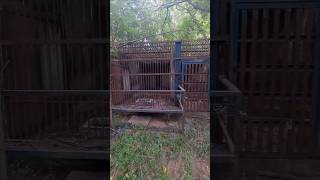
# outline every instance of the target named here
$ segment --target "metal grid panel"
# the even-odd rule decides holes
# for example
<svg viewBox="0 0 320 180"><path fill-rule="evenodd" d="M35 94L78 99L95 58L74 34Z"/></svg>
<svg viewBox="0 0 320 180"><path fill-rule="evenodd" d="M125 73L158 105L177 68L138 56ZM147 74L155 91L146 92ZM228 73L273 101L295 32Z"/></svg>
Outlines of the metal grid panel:
<svg viewBox="0 0 320 180"><path fill-rule="evenodd" d="M146 58L173 58L174 44L174 42L137 42L129 44L120 47L119 49L118 47L119 58L121 59L125 59Z"/></svg>
<svg viewBox="0 0 320 180"><path fill-rule="evenodd" d="M107 124L108 114L106 114L108 103L108 98L104 95L83 95L75 93L66 95L62 93L50 93L46 95L37 93L27 95L7 92L9 93L4 94L3 99L5 106L4 116L6 129L7 140L16 139L21 139L72 138L80 139L97 138L107 138Z"/></svg>
<svg viewBox="0 0 320 180"><path fill-rule="evenodd" d="M273 156L288 156L292 154L310 153L312 149L312 131L311 127L312 105L312 93L314 78L314 65L317 60L314 55L315 39L317 30L316 25L317 20L316 15L320 10L315 6L311 6L301 3L280 3L276 6L277 3L266 4L256 4L247 4L235 5L235 11L233 33L233 61L236 72L233 77L233 81L237 84L243 93L248 116L241 120L241 147L246 156L254 155Z"/></svg>
<svg viewBox="0 0 320 180"><path fill-rule="evenodd" d="M208 99L209 99L208 95L209 95L208 89L209 87L208 80L209 66L208 62L203 63L189 62L182 62L183 64L183 76L182 85L185 89L186 91L184 104L186 111L202 111L204 112L209 111L209 104Z"/></svg>
<svg viewBox="0 0 320 180"><path fill-rule="evenodd" d="M108 74L109 66L106 60L108 56L107 51L108 44L107 31L106 0L33 0L29 1L11 0L3 0L0 13L5 26L1 26L0 43L0 66L7 64L3 71L1 91L2 101L1 100L2 114L1 119L5 121L6 137L11 150L18 149L22 150L27 146L32 146L27 142L22 145L18 143L27 140L38 140L43 144L52 139L72 139L78 142L85 139L109 139L107 124L109 120L109 93ZM70 147L57 147L54 151L64 151L70 149ZM101 141L103 146L107 145L105 141ZM96 147L90 150L97 150Z"/></svg>
<svg viewBox="0 0 320 180"><path fill-rule="evenodd" d="M208 58L210 55L210 43L209 39L201 39L203 40L187 41L182 41L181 46L181 58Z"/></svg>

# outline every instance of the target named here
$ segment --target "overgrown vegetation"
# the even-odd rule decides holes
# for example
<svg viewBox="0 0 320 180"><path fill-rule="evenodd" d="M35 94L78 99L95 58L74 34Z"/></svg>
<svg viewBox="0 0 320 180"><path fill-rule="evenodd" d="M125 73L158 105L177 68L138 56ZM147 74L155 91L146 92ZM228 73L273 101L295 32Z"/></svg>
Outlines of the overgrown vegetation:
<svg viewBox="0 0 320 180"><path fill-rule="evenodd" d="M210 16L209 14L210 0L111 0L110 12L111 24L110 22L111 34L111 43L126 42L136 40L164 40L189 39L208 38L210 34Z"/></svg>
<svg viewBox="0 0 320 180"><path fill-rule="evenodd" d="M124 132L111 146L111 170L112 179L122 180L123 179L177 179L176 175L180 173L179 177L184 177L184 179L194 179L194 173L198 172L192 172L194 159L200 159L209 162L209 121L202 119L203 123L197 123L190 120L189 127L184 134L171 134L156 132L145 131L138 128ZM170 166L170 161L177 161L181 159L178 166ZM182 168L183 172L175 173L175 171L179 172ZM208 166L210 165L206 164L204 165Z"/></svg>

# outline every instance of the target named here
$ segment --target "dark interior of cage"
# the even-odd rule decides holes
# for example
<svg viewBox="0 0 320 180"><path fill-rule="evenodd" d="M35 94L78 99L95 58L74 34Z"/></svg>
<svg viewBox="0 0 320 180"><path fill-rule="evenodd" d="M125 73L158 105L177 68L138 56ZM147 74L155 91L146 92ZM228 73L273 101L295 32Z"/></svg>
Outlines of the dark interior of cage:
<svg viewBox="0 0 320 180"><path fill-rule="evenodd" d="M96 96L70 95L42 96L36 95L32 96L5 96L4 101L7 109L4 114L8 139L32 139L55 138L73 138L78 139L99 138L103 138L107 136L107 114L105 114L107 101L104 97Z"/></svg>
<svg viewBox="0 0 320 180"><path fill-rule="evenodd" d="M136 60L114 60L112 68L112 88L113 90L112 95L113 109L139 109L168 110L179 110L181 109L178 98L181 96L181 92L175 86L175 79L178 75L172 72L170 59L148 59L146 60L138 59Z"/></svg>

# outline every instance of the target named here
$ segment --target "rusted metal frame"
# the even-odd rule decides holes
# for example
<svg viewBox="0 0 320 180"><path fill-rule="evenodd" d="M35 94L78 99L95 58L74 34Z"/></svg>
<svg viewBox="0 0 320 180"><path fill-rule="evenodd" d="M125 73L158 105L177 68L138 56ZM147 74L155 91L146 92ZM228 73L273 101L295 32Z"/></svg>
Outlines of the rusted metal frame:
<svg viewBox="0 0 320 180"><path fill-rule="evenodd" d="M0 90L0 93L5 96L13 95L16 96L35 95L43 96L44 95L48 96L67 95L108 95L110 91L111 90Z"/></svg>
<svg viewBox="0 0 320 180"><path fill-rule="evenodd" d="M1 177L5 180L9 179L8 178L7 169L7 156L6 152L7 148L5 142L5 130L3 112L3 106L2 108L3 103L2 100L3 96L1 92L0 93L0 171ZM0 70L0 90L2 89L3 83L3 72L7 66L9 62L8 60L3 66ZM0 17L0 20L3 20L1 18L3 17ZM2 51L0 55L2 56ZM1 48L0 50L2 50L2 46ZM1 56L2 60L5 60L2 58ZM1 21L0 22L1 25Z"/></svg>
<svg viewBox="0 0 320 180"><path fill-rule="evenodd" d="M216 0L212 1L211 1L213 9L215 9L210 14L210 18L213 19L213 25L211 25L210 32L210 45L211 43L210 50L211 54L210 55L210 62L209 60L211 72L210 70L209 75L209 81L214 82L210 84L209 91L209 103L210 117L212 120L215 115L214 111L214 103L215 105L213 91L216 88L217 84L217 77L220 72L220 68L217 66L220 65L220 61L218 53L218 42L219 42L218 38L220 38L221 28L220 24L222 15L221 14L220 1ZM212 142L218 141L220 133L215 130L218 129L218 122L216 121L211 121L210 125L210 129L213 130L213 133L210 133L210 159L213 163L213 159L212 155L215 153L211 150L216 148ZM212 170L210 174L211 175L213 175Z"/></svg>
<svg viewBox="0 0 320 180"><path fill-rule="evenodd" d="M275 117L269 116L271 117L259 116L251 116L246 119L241 120L241 121L246 122L246 121L250 121L254 123L264 122L265 123L270 123L268 122L274 123L278 123L285 122L293 119L289 118ZM297 119L293 120L294 123L307 124L311 123L309 122L305 122L301 123L301 121Z"/></svg>
<svg viewBox="0 0 320 180"><path fill-rule="evenodd" d="M293 21L297 23L294 27L293 32L294 39L298 40L301 39L300 37L302 30L301 26L299 26L297 22L302 22L302 8L296 8L295 11L295 15ZM292 68L296 67L297 69L300 60L299 58L301 57L303 49L302 50L303 45L304 44L300 41L294 43L295 46L292 47L293 50L292 55L292 60L293 60L292 64ZM292 122L293 126L292 134L293 134L292 140L293 144L293 148L292 148L294 152L298 152L299 146L298 148L299 138L299 133L301 133L301 128L299 127L303 126L301 122L297 123L299 124ZM294 105L297 100L295 97L298 87L298 83L296 82L299 78L299 72L295 72L291 77L292 77L293 81L294 82L290 88L289 92L289 96L292 96L291 101L292 101L290 109L294 109ZM296 114L297 118L301 120L303 119L303 115L301 111ZM307 74L309 73L305 72L303 72Z"/></svg>
<svg viewBox="0 0 320 180"><path fill-rule="evenodd" d="M268 39L269 27L269 17L270 9L265 9L264 7L262 14L262 21L261 19L262 27L262 39L264 40ZM267 56L269 46L268 42L264 41L265 42L262 42L263 55L262 60L262 66L267 67L268 62L267 61L269 60ZM268 90L267 89L267 83L262 81L261 88L261 93L264 97L266 95ZM263 72L262 77L263 79L267 79L268 81L268 77L266 72Z"/></svg>
<svg viewBox="0 0 320 180"><path fill-rule="evenodd" d="M239 156L241 158L260 159L263 157L263 159L293 159L298 160L296 159L307 160L305 159L313 160L316 158L320 158L319 154L315 153L295 153L277 152L246 152L244 153L240 153Z"/></svg>
<svg viewBox="0 0 320 180"><path fill-rule="evenodd" d="M233 71L236 66L238 57L237 51L238 42L238 31L239 23L238 16L240 12L239 8L237 8L236 3L235 1L231 1L230 4L230 31L231 48L230 49L230 62L231 64L229 66ZM233 159L234 167L234 174L235 178L239 178L239 170L237 158L238 154L238 148L236 144L236 155L231 157ZM233 89L234 87L227 83L225 86L230 89L230 88L234 90L238 89L239 88ZM231 76L232 81L235 80L234 74L230 72L228 72ZM236 119L233 123L237 123L237 125L234 124L235 131L239 130L235 128L235 127L239 125L236 121L240 119ZM214 97L218 95L214 93L218 91L213 90L211 94ZM241 95L237 93L233 93L230 90L230 94L236 94ZM217 92L221 93L221 94L226 92L223 91ZM235 133L233 135L235 136L239 133ZM226 32L222 32L227 34L227 30ZM220 77L218 81L221 81Z"/></svg>
<svg viewBox="0 0 320 180"><path fill-rule="evenodd" d="M226 121L226 119L222 112L218 112L217 115L218 113L218 118L220 126L225 137L226 138L228 147L231 153L234 153L235 152L235 148L232 138L230 136L226 126L224 122L222 121Z"/></svg>
<svg viewBox="0 0 320 180"><path fill-rule="evenodd" d="M284 31L283 29L284 35L284 39L289 39L290 37L290 30L291 30L290 26L290 22L291 8L287 8L285 9L284 22ZM277 77L281 79L280 82L280 95L282 96L286 96L286 89L287 89L290 82L286 81L286 72L287 68L285 68L285 71L282 71L281 74L281 78L279 77ZM290 64L290 56L292 57L290 46L292 42L288 42L285 47L284 52L286 58L285 59L281 64L282 68L283 67L287 67L288 64Z"/></svg>
<svg viewBox="0 0 320 180"><path fill-rule="evenodd" d="M81 151L77 150L58 150L44 149L46 148L36 150L31 147L29 148L9 147L7 151L7 153L9 157L22 158L31 158L60 159L82 159L95 160L93 159L100 160L105 160L109 158L108 153L107 151L85 150Z"/></svg>
<svg viewBox="0 0 320 180"><path fill-rule="evenodd" d="M182 110L169 110L153 109L136 109L122 108L114 107L113 105L112 110L112 111L119 112L136 112L151 113L167 113L165 114L170 113L182 113L185 111L181 109Z"/></svg>
<svg viewBox="0 0 320 180"><path fill-rule="evenodd" d="M256 30L255 30L256 28L253 29L254 36L257 33L255 32ZM254 18L257 18L257 16L258 14L256 13L256 14L254 14ZM251 91L253 90L253 87L252 87L254 84L251 84ZM255 61L255 59L253 58L253 61ZM257 10L254 10L256 12ZM256 53L256 52L253 52L253 53ZM250 75L253 76L253 74ZM256 26L256 24L254 26ZM255 50L252 50L255 51ZM256 20L257 21L257 20ZM252 63L252 62L251 62ZM255 65L254 66L255 66ZM252 92L251 92L252 93ZM250 126L249 127L250 127Z"/></svg>
<svg viewBox="0 0 320 180"><path fill-rule="evenodd" d="M259 151L263 151L263 149L267 140L265 137L264 132L266 125L265 123L260 122L257 126L257 150ZM259 22L257 23L261 24L262 29L261 32L261 38L257 38L260 39L264 40L268 39L268 9L264 8L260 11L262 11L262 18L258 20ZM267 80L266 72L260 72L260 75L257 70L256 70L256 74L261 76L257 76L260 81L260 87L257 92L260 96L261 96L262 100L266 100L266 99L265 95L267 91L267 87L266 82L262 80L265 79ZM267 45L265 41L260 42L262 43L258 43L263 50L262 54L260 51L260 56L262 55L260 62L260 64L255 68L258 69L260 67L266 67L267 62L268 60L266 56Z"/></svg>
<svg viewBox="0 0 320 180"><path fill-rule="evenodd" d="M34 11L28 7L27 6L23 6L20 2L8 1L4 4L4 12L7 14L18 16L21 16L26 18L30 18L35 20L46 21L46 17L48 16L50 17L50 21L57 22L57 20L54 15L55 14L44 12L34 13ZM38 0L37 4L39 2Z"/></svg>
<svg viewBox="0 0 320 180"><path fill-rule="evenodd" d="M97 18L98 23L97 30L98 28L97 33L97 37L102 37L101 30L102 32L101 26L104 26L104 23L100 23L105 21L101 21L102 14L101 13L101 8L102 8L101 4L101 0L96 0L99 2L96 2L96 6L97 8L96 12L98 17Z"/></svg>
<svg viewBox="0 0 320 180"><path fill-rule="evenodd" d="M232 1L234 2L231 2L230 17L230 44L230 61L229 68L231 68L229 71L230 76L232 76L228 78L231 78L231 81L234 81L235 79L234 75L235 76L233 71L237 63L238 55L237 51L238 46L237 44L239 31L238 26L239 28L239 23L238 16L240 12L240 10L237 6L236 2Z"/></svg>
<svg viewBox="0 0 320 180"><path fill-rule="evenodd" d="M242 9L243 8L289 8L287 7L293 8L304 7L308 8L312 7L320 7L320 5L319 1L315 0L306 1L300 0L283 0L279 2L280 1L274 0L258 0L261 2L259 2L256 0L245 0L247 1L241 0L237 0L236 5L237 3L237 7Z"/></svg>
<svg viewBox="0 0 320 180"><path fill-rule="evenodd" d="M25 45L36 44L40 45L51 44L109 44L109 43L108 39L104 38L83 38L79 39L54 39L50 40L36 39L31 41L29 40L1 40L0 45Z"/></svg>
<svg viewBox="0 0 320 180"><path fill-rule="evenodd" d="M160 75L181 75L178 73L141 73L135 74L131 73L131 74L128 75L131 76L142 76L155 75L153 76ZM114 77L121 75L119 74L111 74L111 76L116 76Z"/></svg>
<svg viewBox="0 0 320 180"><path fill-rule="evenodd" d="M314 141L316 150L316 154L320 152L320 102L320 59L319 61L320 55L320 50L319 52L320 46L320 34L319 36L320 30L320 10L318 7L316 10L316 16L315 20L316 30L319 33L316 37L314 53L315 60L314 71L314 76L313 87L314 85L313 92L312 112L312 119L314 130Z"/></svg>
<svg viewBox="0 0 320 180"><path fill-rule="evenodd" d="M247 11L248 10L245 9L241 10L242 16L241 33L241 37L239 41L240 47L240 62L237 63L239 67L240 70L239 75L240 80L239 81L239 88L244 89L245 89L245 77L246 72L245 67L246 69L247 51L247 42L248 44L247 37L247 28L248 24L247 19Z"/></svg>
<svg viewBox="0 0 320 180"><path fill-rule="evenodd" d="M232 133L234 139L235 138L239 135L238 134L236 131L240 130L239 129L239 119L237 115L238 114L240 113L240 106L239 97L241 96L241 92L233 85L231 85L231 83L223 78L224 77L220 77L220 81L221 79L226 82L226 81L229 83L225 83L228 90L217 90L211 91L212 96L215 97L223 97L224 99L228 98L232 98L231 101L230 103L229 101L229 106L231 102L232 106L231 110L230 108L227 109L229 109L228 113L233 113L234 117L231 117L235 119L231 122L231 124L232 128L235 132ZM228 104L226 105L227 107L228 105Z"/></svg>
<svg viewBox="0 0 320 180"><path fill-rule="evenodd" d="M235 97L241 95L232 91L218 90L213 90L212 92L211 90L212 96L217 97L225 97L223 96L231 97L229 96L233 97L231 96Z"/></svg>
<svg viewBox="0 0 320 180"><path fill-rule="evenodd" d="M111 92L116 92L131 93L153 93L160 92L158 93L165 92L169 93L171 92L175 92L179 93L180 92L185 92L182 90L111 90Z"/></svg>
<svg viewBox="0 0 320 180"><path fill-rule="evenodd" d="M100 89L110 89L109 85L110 85L110 81L107 81L107 79L105 74L110 74L110 70L109 73L106 73L107 65L105 64L107 64L105 60L106 58L105 49L104 51L105 46L103 45L97 45L99 46L98 50L99 49L98 64L100 73L97 74L100 76ZM103 84L108 84L107 86ZM109 88L105 88L108 87L109 87ZM107 82L109 83L106 83Z"/></svg>
<svg viewBox="0 0 320 180"><path fill-rule="evenodd" d="M255 40L249 39L249 38L244 41L248 42L256 42L260 43L263 42L276 43L291 42L295 42L300 41L302 40L306 42L310 42L314 41L313 37L301 37L295 38L289 37L285 39L280 39L274 38L276 39L271 39L269 38L265 40L261 39L257 39ZM240 42L243 40L238 40L235 42ZM299 38L301 39L298 39Z"/></svg>
<svg viewBox="0 0 320 180"><path fill-rule="evenodd" d="M223 76L220 76L219 79L226 88L227 86L227 89L237 94L241 94L241 91L237 88L239 87L237 87L227 79Z"/></svg>
<svg viewBox="0 0 320 180"><path fill-rule="evenodd" d="M302 69L303 68L297 67L293 67L291 68L286 70L286 72L312 72L314 67L306 67ZM257 68L256 71L259 72L263 71L264 72L276 72L283 71L283 69L275 68L266 68L260 67L262 68ZM250 67L246 67L245 69L244 67L244 71L249 71L250 69ZM236 70L239 71L241 70Z"/></svg>
<svg viewBox="0 0 320 180"><path fill-rule="evenodd" d="M211 82L197 82L195 83L193 79L196 76L207 75L210 73L198 73L199 69L204 65L208 65L210 59L208 58L198 58L192 59L194 58L183 58L182 61L182 81L183 85L187 92L193 92L191 93L200 92L198 93L207 92L209 98L209 92L210 94L209 87L209 83ZM204 106L199 106L199 104L190 103L187 104L192 106L188 106L185 108L189 111L201 111L206 107L203 107L209 104L206 104L202 105ZM201 89L202 86L198 87L192 86L194 84L202 84L207 85L207 89L206 87L205 90ZM189 102L191 102L190 99L189 97Z"/></svg>
<svg viewBox="0 0 320 180"><path fill-rule="evenodd" d="M179 97L178 95L178 99L179 105L182 111L184 111L184 109L183 102L186 90L180 85L178 85L178 88L181 90L180 95Z"/></svg>

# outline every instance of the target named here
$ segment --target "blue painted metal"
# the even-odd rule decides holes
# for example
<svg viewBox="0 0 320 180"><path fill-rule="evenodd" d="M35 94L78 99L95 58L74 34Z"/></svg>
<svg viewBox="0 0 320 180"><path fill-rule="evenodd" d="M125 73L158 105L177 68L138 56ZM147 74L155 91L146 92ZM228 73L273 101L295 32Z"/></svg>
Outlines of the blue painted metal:
<svg viewBox="0 0 320 180"><path fill-rule="evenodd" d="M181 84L182 80L182 76L181 72L182 74L181 55L181 41L176 41L175 44L175 67L176 73L177 73L181 74L177 76L176 79L175 85L175 89L179 89L178 85L179 86Z"/></svg>
<svg viewBox="0 0 320 180"><path fill-rule="evenodd" d="M206 58L204 59L181 59L181 63L184 64L209 64L209 62L210 58Z"/></svg>

